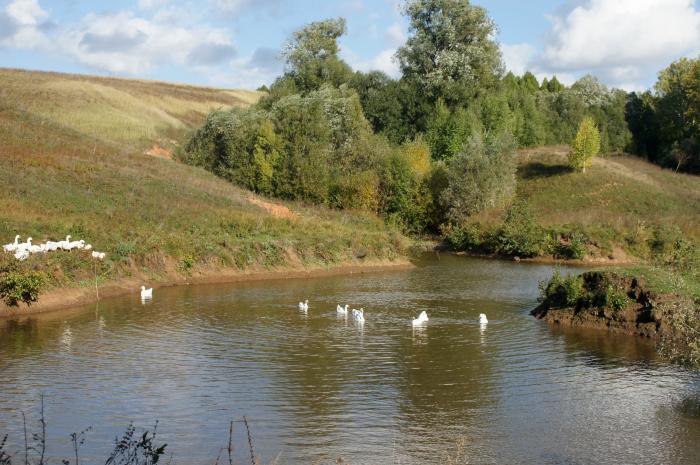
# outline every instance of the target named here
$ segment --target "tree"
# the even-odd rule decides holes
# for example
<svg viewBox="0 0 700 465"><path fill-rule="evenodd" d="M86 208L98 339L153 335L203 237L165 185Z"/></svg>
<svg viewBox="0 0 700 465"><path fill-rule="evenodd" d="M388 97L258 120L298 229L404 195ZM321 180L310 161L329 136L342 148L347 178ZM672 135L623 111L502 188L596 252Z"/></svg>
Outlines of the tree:
<svg viewBox="0 0 700 465"><path fill-rule="evenodd" d="M344 18L334 18L310 23L302 29L293 33L292 38L283 51L287 66L287 75L293 77L298 90L304 93L319 89L325 82L336 86L349 81L352 76L352 69L338 57L339 48L336 40L346 32L346 23Z"/></svg>
<svg viewBox="0 0 700 465"><path fill-rule="evenodd" d="M499 45L494 41L496 26L484 8L471 5L468 0L409 0L405 7L405 13L409 18L411 35L404 46L399 49L396 55L405 76L417 80L424 91L428 92L433 101L443 98L450 108L459 103L465 104L481 90L495 85L503 70Z"/></svg>
<svg viewBox="0 0 700 465"><path fill-rule="evenodd" d="M643 156L652 162L658 163L658 155L660 143L658 123L655 112L655 100L653 95L648 91L641 94L635 92L628 94L625 110L625 118L629 129L632 134L632 140L631 149L633 153Z"/></svg>
<svg viewBox="0 0 700 465"><path fill-rule="evenodd" d="M577 170L585 173L586 168L591 165L593 157L597 155L600 149L600 135L592 117L585 117L580 125L569 154L569 162L572 167Z"/></svg>
<svg viewBox="0 0 700 465"><path fill-rule="evenodd" d="M656 111L664 152L671 162L679 163L678 155L684 159L679 165L686 164L688 171L700 171L700 58L693 60L683 58L673 63L668 67L660 72L658 81L655 86L657 96L656 105Z"/></svg>
<svg viewBox="0 0 700 465"><path fill-rule="evenodd" d="M557 76L553 76L551 80L547 83L547 91L554 93L560 92L564 90L565 90L565 86L560 83L556 77Z"/></svg>
<svg viewBox="0 0 700 465"><path fill-rule="evenodd" d="M462 152L447 163L447 186L440 194L440 202L446 213L447 220L454 224L462 223L471 216L487 208L498 207L506 204L512 197L515 191L515 175L516 167L513 155L513 143L508 134L503 134L496 138L486 142L479 134L475 134L470 139Z"/></svg>

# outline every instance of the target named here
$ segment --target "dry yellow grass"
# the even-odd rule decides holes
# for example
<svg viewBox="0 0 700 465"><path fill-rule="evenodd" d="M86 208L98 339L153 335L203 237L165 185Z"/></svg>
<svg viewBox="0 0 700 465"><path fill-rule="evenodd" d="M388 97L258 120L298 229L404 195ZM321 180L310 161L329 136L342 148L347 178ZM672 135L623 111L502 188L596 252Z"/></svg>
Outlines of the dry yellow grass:
<svg viewBox="0 0 700 465"><path fill-rule="evenodd" d="M121 145L126 144L135 149L144 149L156 143L170 147L187 130L199 124L208 113L215 108L250 105L259 99L260 93L253 91L210 88L151 81L99 77L8 69L0 69L0 105L5 109L12 109L31 114L51 124L58 125L77 132L83 136L101 142Z"/></svg>

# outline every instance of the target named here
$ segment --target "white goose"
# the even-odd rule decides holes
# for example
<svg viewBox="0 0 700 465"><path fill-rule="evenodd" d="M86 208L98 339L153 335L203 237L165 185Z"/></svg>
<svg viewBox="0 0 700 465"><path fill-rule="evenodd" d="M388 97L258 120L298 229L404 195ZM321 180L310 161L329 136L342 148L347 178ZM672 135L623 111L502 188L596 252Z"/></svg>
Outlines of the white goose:
<svg viewBox="0 0 700 465"><path fill-rule="evenodd" d="M59 247L60 242L51 241L47 241L47 242L43 244L44 250L45 251L56 251Z"/></svg>
<svg viewBox="0 0 700 465"><path fill-rule="evenodd" d="M347 316L348 312L348 307L347 303L344 307L341 307L338 303L336 310L338 315L343 315Z"/></svg>
<svg viewBox="0 0 700 465"><path fill-rule="evenodd" d="M29 237L24 248L24 250L28 251L30 253L38 253L44 251L44 248L40 245L34 245L31 243L32 239L33 238Z"/></svg>
<svg viewBox="0 0 700 465"><path fill-rule="evenodd" d="M141 294L140 294L142 299L148 299L152 298L153 294L153 288L146 289L145 286L141 286Z"/></svg>
<svg viewBox="0 0 700 465"><path fill-rule="evenodd" d="M359 322L364 323L365 320L364 315L364 310L362 307L360 310L352 309L352 315L355 320Z"/></svg>
<svg viewBox="0 0 700 465"><path fill-rule="evenodd" d="M64 250L70 250L68 247L70 243L70 240L71 236L69 235L67 235L65 240L61 241L58 242L58 248L60 248Z"/></svg>
<svg viewBox="0 0 700 465"><path fill-rule="evenodd" d="M481 313L479 316L479 322L482 326L483 325L488 323L488 320L485 314Z"/></svg>
<svg viewBox="0 0 700 465"><path fill-rule="evenodd" d="M85 246L85 241L83 240L79 240L77 241L73 241L69 242L66 246L67 250L78 249L83 249Z"/></svg>
<svg viewBox="0 0 700 465"><path fill-rule="evenodd" d="M14 252L18 249L20 235L16 235L13 243L10 243L3 246L3 250L6 252Z"/></svg>
<svg viewBox="0 0 700 465"><path fill-rule="evenodd" d="M427 315L426 311L422 311L417 318L413 319L412 321L412 325L415 326L421 325L429 321L428 315Z"/></svg>
<svg viewBox="0 0 700 465"><path fill-rule="evenodd" d="M309 306L308 305L308 299L303 302L299 302L298 306L299 310L304 311L304 312L308 311Z"/></svg>
<svg viewBox="0 0 700 465"><path fill-rule="evenodd" d="M29 252L25 249L19 249L15 252L14 256L16 260L22 261L29 257Z"/></svg>

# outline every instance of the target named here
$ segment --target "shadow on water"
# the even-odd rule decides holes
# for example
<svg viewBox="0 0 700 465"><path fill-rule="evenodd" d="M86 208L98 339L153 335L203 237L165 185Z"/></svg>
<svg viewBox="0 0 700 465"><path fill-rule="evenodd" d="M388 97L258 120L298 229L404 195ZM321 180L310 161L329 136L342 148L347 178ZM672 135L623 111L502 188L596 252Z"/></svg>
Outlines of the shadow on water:
<svg viewBox="0 0 700 465"><path fill-rule="evenodd" d="M571 360L578 359L589 365L601 368L636 365L648 366L658 359L654 340L621 334L612 334L604 330L583 328L574 328L552 325L548 325L549 331L554 338L562 341L566 350L567 357Z"/></svg>

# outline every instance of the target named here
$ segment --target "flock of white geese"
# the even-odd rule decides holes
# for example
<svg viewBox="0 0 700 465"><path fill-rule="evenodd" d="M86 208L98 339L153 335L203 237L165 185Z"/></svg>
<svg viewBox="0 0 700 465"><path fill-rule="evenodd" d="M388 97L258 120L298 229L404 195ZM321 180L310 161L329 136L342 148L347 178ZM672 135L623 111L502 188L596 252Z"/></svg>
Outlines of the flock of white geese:
<svg viewBox="0 0 700 465"><path fill-rule="evenodd" d="M40 253L44 253L56 251L70 251L74 249L85 250L92 250L92 244L86 244L84 240L72 241L69 234L64 241L49 241L39 244L32 244L32 238L28 237L26 242L19 242L21 235L16 235L13 243L3 245L3 251L7 253L13 253L15 259L22 261L28 258L31 254ZM91 253L92 258L102 260L107 255L103 252L93 251Z"/></svg>
<svg viewBox="0 0 700 465"><path fill-rule="evenodd" d="M426 324L429 320L429 318L426 311L422 311L418 316L418 317L412 320L412 326L420 326ZM350 310L353 319L359 323L365 323L364 308L360 308L359 310L355 309ZM339 303L336 308L337 315L347 317L349 313L349 305L341 306ZM309 306L309 301L305 300L304 302L299 302L298 306L299 310L305 313L308 312ZM488 320L485 314L481 313L478 321L480 325L484 325L488 323Z"/></svg>

